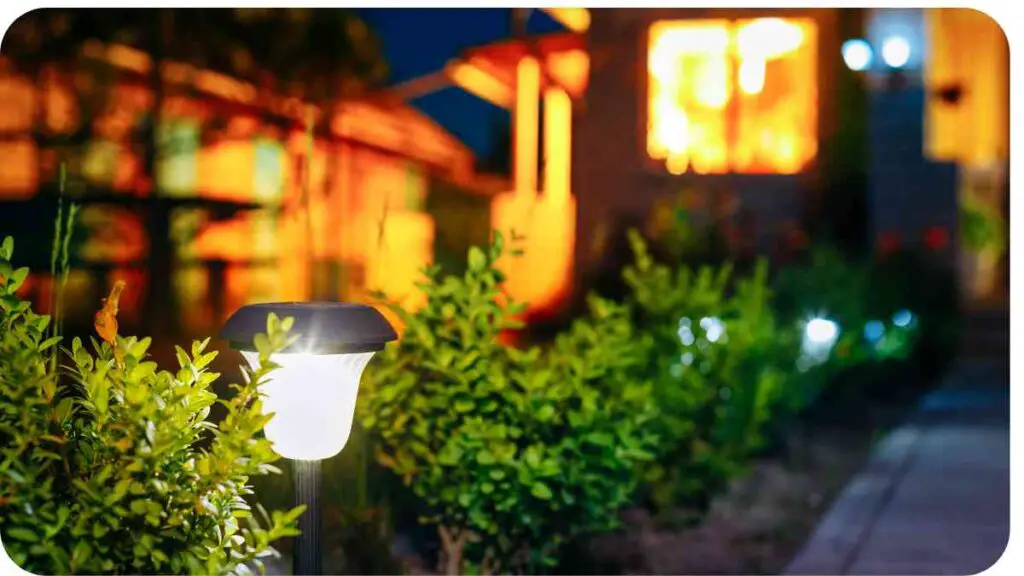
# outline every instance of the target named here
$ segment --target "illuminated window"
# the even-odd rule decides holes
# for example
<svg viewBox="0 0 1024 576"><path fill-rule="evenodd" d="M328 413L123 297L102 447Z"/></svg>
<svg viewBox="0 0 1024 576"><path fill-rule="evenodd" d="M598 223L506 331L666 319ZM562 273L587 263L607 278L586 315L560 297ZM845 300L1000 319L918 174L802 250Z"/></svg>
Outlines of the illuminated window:
<svg viewBox="0 0 1024 576"><path fill-rule="evenodd" d="M653 159L664 162L671 173L719 174L728 172L790 174L797 173L813 160L817 151L817 123L816 24L810 19L761 18L749 20L708 20L664 21L653 24L649 34L647 149Z"/></svg>

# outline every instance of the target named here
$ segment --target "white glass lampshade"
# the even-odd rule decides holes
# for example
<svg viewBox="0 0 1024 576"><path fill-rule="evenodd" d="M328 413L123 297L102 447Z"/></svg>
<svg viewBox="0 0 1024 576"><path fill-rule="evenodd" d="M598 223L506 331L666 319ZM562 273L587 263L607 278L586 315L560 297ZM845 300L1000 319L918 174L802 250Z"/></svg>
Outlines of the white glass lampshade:
<svg viewBox="0 0 1024 576"><path fill-rule="evenodd" d="M314 461L332 457L343 449L350 435L361 376L374 353L398 338L397 334L382 314L371 306L353 303L325 302L283 302L246 305L232 314L219 333L234 349L239 350L251 368L259 369L258 336L268 332L274 318L289 319L291 342L286 348L273 354L271 358L278 367L270 373L261 385L264 412L273 416L263 430L276 452L287 459Z"/></svg>
<svg viewBox="0 0 1024 576"><path fill-rule="evenodd" d="M336 354L283 353L274 355L271 359L280 366L270 373L261 390L265 396L263 403L264 414L275 414L264 429L276 452L286 458L301 460L320 460L332 457L340 452L346 444L352 428L360 378L374 352ZM242 355L251 368L259 369L259 354L253 351L243 351Z"/></svg>

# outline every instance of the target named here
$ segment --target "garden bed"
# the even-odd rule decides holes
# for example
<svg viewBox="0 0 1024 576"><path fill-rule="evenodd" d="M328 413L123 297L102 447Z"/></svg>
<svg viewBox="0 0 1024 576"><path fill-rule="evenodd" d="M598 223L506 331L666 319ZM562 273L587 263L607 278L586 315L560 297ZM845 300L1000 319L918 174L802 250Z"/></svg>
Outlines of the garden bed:
<svg viewBox="0 0 1024 576"><path fill-rule="evenodd" d="M797 552L833 499L866 459L873 435L864 430L820 430L808 439L794 439L787 457L758 459L747 475L734 481L727 492L715 499L708 514L698 525L687 528L662 527L643 509L628 510L623 515L625 527L619 532L594 538L588 547L591 565L580 564L573 573L666 574L779 574Z"/></svg>
<svg viewBox="0 0 1024 576"><path fill-rule="evenodd" d="M918 394L868 404L865 399L855 405L847 404L844 412L860 414L858 418L842 420L833 417L840 407L828 399L802 422L790 430L774 453L752 461L748 473L734 480L728 490L714 499L709 510L697 524L692 521L697 512L677 511L673 518L655 518L644 508L626 509L622 514L623 526L619 531L596 536L567 550L554 574L780 574L796 555L839 493L865 462L876 440L901 420ZM346 547L365 548L367 534L334 535L325 556L325 568L331 573L392 573L399 570L409 574L434 574L433 561L415 551L431 550L432 544L405 533L392 538L390 546L373 537L373 548L381 557L367 561L365 550L347 560ZM289 542L281 542L282 558L268 564L268 575L290 575ZM340 529L338 518L326 520L334 533ZM911 386L922 391L927 385Z"/></svg>

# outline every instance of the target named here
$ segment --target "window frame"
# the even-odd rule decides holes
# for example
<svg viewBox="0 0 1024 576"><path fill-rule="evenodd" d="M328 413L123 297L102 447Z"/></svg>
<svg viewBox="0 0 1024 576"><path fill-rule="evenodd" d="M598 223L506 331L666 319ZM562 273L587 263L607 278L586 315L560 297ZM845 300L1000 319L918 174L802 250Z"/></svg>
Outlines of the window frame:
<svg viewBox="0 0 1024 576"><path fill-rule="evenodd" d="M826 139L824 127L824 115L832 113L832 106L823 95L822 87L828 85L831 69L824 55L834 43L829 40L828 33L834 29L835 17L828 14L839 10L834 8L805 9L791 8L769 9L749 9L666 9L652 10L642 24L637 39L638 51L637 74L639 86L637 104L638 153L642 173L649 177L671 178L686 186L692 183L720 182L729 187L744 182L754 182L775 179L803 180L818 174L822 168ZM657 24L670 21L728 21L732 26L742 21L761 18L774 18L806 20L814 24L813 69L815 74L817 103L814 124L817 149L812 158L799 170L793 173L769 172L739 172L731 168L725 172L711 173L698 173L690 169L681 174L671 174L666 165L666 161L653 158L648 151L648 120L650 112L650 73L648 61L650 54L652 31Z"/></svg>

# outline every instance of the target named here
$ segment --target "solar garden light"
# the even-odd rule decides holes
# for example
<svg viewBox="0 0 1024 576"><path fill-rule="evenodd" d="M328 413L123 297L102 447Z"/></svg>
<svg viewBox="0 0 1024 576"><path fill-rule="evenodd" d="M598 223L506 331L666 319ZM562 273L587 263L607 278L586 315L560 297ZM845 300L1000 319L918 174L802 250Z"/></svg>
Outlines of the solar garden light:
<svg viewBox="0 0 1024 576"><path fill-rule="evenodd" d="M338 454L344 447L350 435L360 379L365 368L375 352L383 349L386 343L397 339L397 333L380 312L371 306L348 303L311 302L307 303L273 303L244 306L235 312L223 326L220 336L241 353L247 364L254 370L259 368L259 355L254 344L255 337L266 331L268 316L272 313L281 318L293 317L292 331L298 338L289 346L270 357L279 367L270 373L262 387L264 412L275 414L265 428L265 434L278 454L293 461L295 505L306 505L306 511L299 519L301 534L295 538L293 556L293 573L297 575L322 574L320 490L320 461Z"/></svg>
<svg viewBox="0 0 1024 576"><path fill-rule="evenodd" d="M819 364L826 361L837 342L840 332L840 327L835 321L820 317L815 317L808 320L805 325L801 348L804 357L815 364Z"/></svg>

